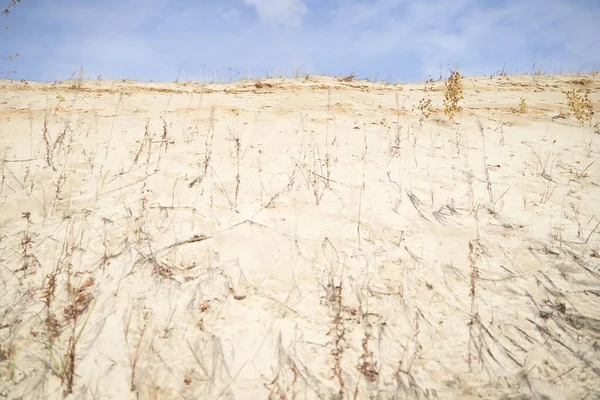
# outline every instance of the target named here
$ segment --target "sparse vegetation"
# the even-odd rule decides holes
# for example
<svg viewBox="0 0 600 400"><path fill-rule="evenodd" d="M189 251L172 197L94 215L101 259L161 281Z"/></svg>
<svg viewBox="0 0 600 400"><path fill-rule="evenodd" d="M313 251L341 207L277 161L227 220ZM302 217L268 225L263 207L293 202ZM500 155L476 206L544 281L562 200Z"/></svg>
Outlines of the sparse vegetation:
<svg viewBox="0 0 600 400"><path fill-rule="evenodd" d="M356 76L355 71L352 71L349 75L338 78L339 81L342 82L351 82L355 80Z"/></svg>
<svg viewBox="0 0 600 400"><path fill-rule="evenodd" d="M578 90L573 89L561 92L567 97L567 102L569 109L575 117L582 125L586 122L591 122L592 117L594 113L593 108L591 101L589 97L589 91L581 89Z"/></svg>
<svg viewBox="0 0 600 400"><path fill-rule="evenodd" d="M445 86L443 108L444 113L453 121L455 114L459 113L463 108L458 103L464 98L463 93L463 84L462 77L459 71L455 69L450 72L450 76L446 79Z"/></svg>
<svg viewBox="0 0 600 400"><path fill-rule="evenodd" d="M433 81L431 79L427 81L424 89L425 97L420 99L419 104L417 108L420 112L419 119L419 124L422 126L429 118L434 111L430 97L428 97L428 93L432 91L433 85Z"/></svg>
<svg viewBox="0 0 600 400"><path fill-rule="evenodd" d="M519 105L518 112L520 114L525 114L527 111L528 106L524 97L521 97Z"/></svg>
<svg viewBox="0 0 600 400"><path fill-rule="evenodd" d="M462 76L454 70L446 82L402 86L322 77L284 82L257 79L224 86L189 83L167 84L78 80L46 85L1 81L5 104L0 170L0 398L103 398L123 396L144 399L198 398L341 399L544 398L549 386L581 398L595 398L600 392L595 355L597 323L589 302L597 297L600 221L597 215L598 135L582 128L540 112L531 93L553 77L537 76L534 87L522 79L501 78L510 90L495 90L493 82L468 78L473 97L468 117L458 119L463 91ZM576 91L581 104L596 97ZM442 103L451 122L432 105Z"/></svg>

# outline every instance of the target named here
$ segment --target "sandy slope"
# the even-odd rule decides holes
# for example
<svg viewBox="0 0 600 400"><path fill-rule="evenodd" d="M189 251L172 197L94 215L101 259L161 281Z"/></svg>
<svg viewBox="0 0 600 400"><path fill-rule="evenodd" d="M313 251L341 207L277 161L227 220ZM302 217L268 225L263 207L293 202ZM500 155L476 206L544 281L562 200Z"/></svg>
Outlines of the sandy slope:
<svg viewBox="0 0 600 400"><path fill-rule="evenodd" d="M51 84L0 81L0 154L2 158L0 193L0 398L57 398L72 387L72 398L206 399L423 398L598 398L600 394L600 136L596 119L582 127L568 111L562 90L587 87L598 112L600 75L518 76L466 79L462 113L452 122L439 111L420 127L417 106L423 97L442 107L443 81L424 93L424 85L391 85L321 78L247 81L224 85L73 81ZM516 113L522 96L528 105L526 114Z"/></svg>

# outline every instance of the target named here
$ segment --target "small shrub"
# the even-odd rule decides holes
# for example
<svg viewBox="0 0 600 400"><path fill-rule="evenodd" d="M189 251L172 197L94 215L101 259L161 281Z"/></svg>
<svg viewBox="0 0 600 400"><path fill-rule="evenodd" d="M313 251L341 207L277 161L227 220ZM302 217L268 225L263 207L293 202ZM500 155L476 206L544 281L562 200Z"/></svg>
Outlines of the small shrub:
<svg viewBox="0 0 600 400"><path fill-rule="evenodd" d="M591 121L592 117L594 113L593 109L592 104L589 98L589 91L585 91L582 89L577 90L573 89L569 91L562 91L562 93L566 95L567 99L567 103L570 110L574 115L577 120L583 125L587 121Z"/></svg>
<svg viewBox="0 0 600 400"><path fill-rule="evenodd" d="M463 98L463 86L462 77L458 71L459 70L453 70L450 74L445 84L444 101L444 112L452 121L455 114L461 111L462 107L458 104Z"/></svg>
<svg viewBox="0 0 600 400"><path fill-rule="evenodd" d="M524 97L521 97L521 102L520 100L519 108L518 110L519 114L523 114L527 112L527 106L526 101Z"/></svg>

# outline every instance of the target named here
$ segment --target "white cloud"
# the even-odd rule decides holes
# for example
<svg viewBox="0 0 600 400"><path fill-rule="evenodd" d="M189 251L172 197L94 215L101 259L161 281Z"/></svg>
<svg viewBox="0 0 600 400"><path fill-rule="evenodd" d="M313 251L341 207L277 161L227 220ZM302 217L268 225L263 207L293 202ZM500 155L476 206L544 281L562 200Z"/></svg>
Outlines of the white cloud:
<svg viewBox="0 0 600 400"><path fill-rule="evenodd" d="M492 73L505 67L509 73L530 71L534 60L548 72L561 71L572 72L580 68L591 69L594 62L600 63L600 42L593 39L600 36L600 1L572 2L568 0L530 0L487 2L475 0L412 0L216 0L204 2L181 0L122 0L117 9L107 6L110 0L54 0L52 4L44 2L23 3L23 7L10 16L10 30L3 32L0 55L20 53L17 68L20 79L62 80L82 65L94 77L100 74L107 79L125 77L171 81L181 72L180 79L202 79L223 73L238 77L264 75L266 71L282 71L291 74L298 65L315 74L347 74L354 70L360 77L391 77L405 81L420 80L446 73L448 67L458 67L463 74ZM272 30L273 26L298 28Z"/></svg>
<svg viewBox="0 0 600 400"><path fill-rule="evenodd" d="M302 0L243 0L246 5L255 8L258 15L261 20L268 23L285 25L295 27L300 27L303 18L307 12L307 8Z"/></svg>

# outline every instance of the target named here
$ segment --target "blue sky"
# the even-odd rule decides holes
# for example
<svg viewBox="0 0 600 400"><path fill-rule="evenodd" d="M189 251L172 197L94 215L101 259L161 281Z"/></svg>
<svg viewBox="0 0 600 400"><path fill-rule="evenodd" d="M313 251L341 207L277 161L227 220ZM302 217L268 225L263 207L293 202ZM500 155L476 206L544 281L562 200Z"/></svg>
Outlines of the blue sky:
<svg viewBox="0 0 600 400"><path fill-rule="evenodd" d="M8 16L0 16L0 23L9 27L0 31L0 77L13 68L18 72L10 78L43 81L65 80L82 67L85 78L153 80L171 82L175 80L227 80L283 74L290 76L296 71L317 75L347 75L354 71L358 77L405 82L421 81L447 73L449 67L457 67L466 75L488 75L505 68L508 73L530 72L539 65L548 73L565 73L600 69L600 0L272 0L22 0ZM18 60L9 64L4 58L20 53ZM9 4L9 0L0 0L1 7Z"/></svg>

